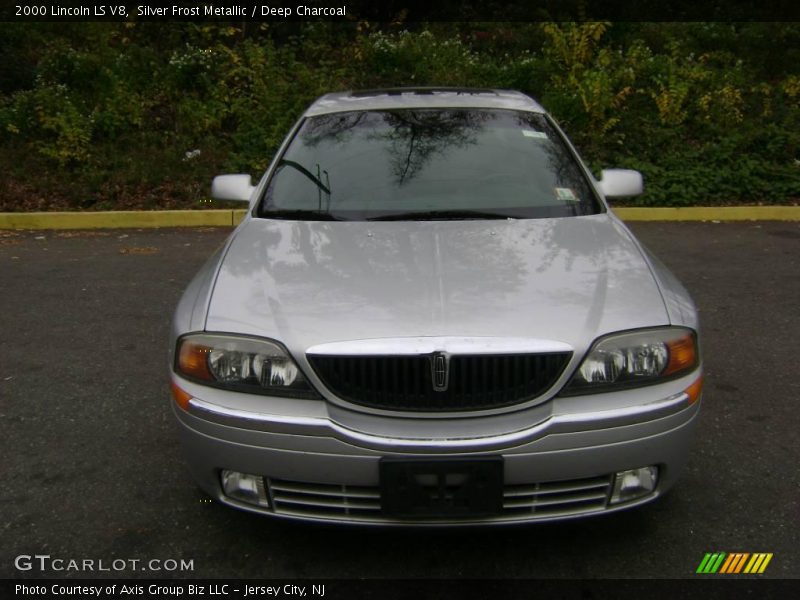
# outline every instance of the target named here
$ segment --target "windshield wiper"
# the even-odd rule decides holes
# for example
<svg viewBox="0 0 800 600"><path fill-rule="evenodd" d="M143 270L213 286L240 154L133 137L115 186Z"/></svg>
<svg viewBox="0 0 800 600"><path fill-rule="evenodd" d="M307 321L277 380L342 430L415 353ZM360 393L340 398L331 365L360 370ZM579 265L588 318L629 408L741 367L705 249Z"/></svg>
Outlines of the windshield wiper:
<svg viewBox="0 0 800 600"><path fill-rule="evenodd" d="M265 210L260 213L259 217L270 219L295 220L310 221L347 221L348 219L339 218L329 213L319 212L311 210Z"/></svg>
<svg viewBox="0 0 800 600"><path fill-rule="evenodd" d="M435 210L431 211L418 211L394 213L367 219L370 221L400 221L407 220L411 221L430 220L455 220L474 219L478 220L489 219L514 219L518 218L511 215L486 211L474 210Z"/></svg>
<svg viewBox="0 0 800 600"><path fill-rule="evenodd" d="M277 166L288 166L295 169L306 177L320 189L323 192L330 195L331 191L329 187L325 185L319 177L314 175L314 174L297 162L285 159L282 159ZM319 165L316 166L319 172ZM325 171L326 175L327 171Z"/></svg>

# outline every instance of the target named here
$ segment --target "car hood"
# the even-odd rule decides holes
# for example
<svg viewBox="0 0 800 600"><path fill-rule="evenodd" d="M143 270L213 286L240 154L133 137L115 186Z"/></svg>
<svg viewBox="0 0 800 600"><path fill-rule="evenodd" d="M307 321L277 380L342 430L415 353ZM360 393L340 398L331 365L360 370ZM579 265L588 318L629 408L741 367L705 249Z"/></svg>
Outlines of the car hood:
<svg viewBox="0 0 800 600"><path fill-rule="evenodd" d="M390 222L323 222L250 219L239 227L222 262L208 308L206 330L256 335L281 340L291 351L302 355L311 346L339 341L422 336L478 336L530 338L563 342L582 353L598 335L620 330L669 324L660 291L639 248L622 225L607 213L593 216L548 219Z"/></svg>

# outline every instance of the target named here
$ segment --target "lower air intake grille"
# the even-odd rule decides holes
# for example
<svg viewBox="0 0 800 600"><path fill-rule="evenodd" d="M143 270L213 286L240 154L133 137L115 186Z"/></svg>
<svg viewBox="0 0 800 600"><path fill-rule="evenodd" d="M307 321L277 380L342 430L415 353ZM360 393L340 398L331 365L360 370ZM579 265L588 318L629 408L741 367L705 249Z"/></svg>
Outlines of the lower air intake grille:
<svg viewBox="0 0 800 600"><path fill-rule="evenodd" d="M433 363L437 355L389 356L344 356L308 355L310 364L327 388L337 396L352 403L387 410L436 412L481 410L507 406L533 399L548 390L562 373L571 356L570 352L559 353L499 355L452 355L447 363L446 389L434 389Z"/></svg>
<svg viewBox="0 0 800 600"><path fill-rule="evenodd" d="M379 487L306 483L275 479L266 479L274 513L288 516L363 522L403 522L383 515ZM505 485L503 492L503 509L498 515L476 519L482 521L543 520L602 511L606 508L613 477L610 475L584 479L519 485Z"/></svg>
<svg viewBox="0 0 800 600"><path fill-rule="evenodd" d="M275 512L284 514L349 518L362 518L379 515L381 509L380 494L378 488L343 485L301 483L274 479L270 479L268 484Z"/></svg>
<svg viewBox="0 0 800 600"><path fill-rule="evenodd" d="M506 486L504 490L504 513L522 516L531 515L542 517L568 515L601 509L606 506L612 477L608 476L570 481L541 483L532 485L520 485Z"/></svg>

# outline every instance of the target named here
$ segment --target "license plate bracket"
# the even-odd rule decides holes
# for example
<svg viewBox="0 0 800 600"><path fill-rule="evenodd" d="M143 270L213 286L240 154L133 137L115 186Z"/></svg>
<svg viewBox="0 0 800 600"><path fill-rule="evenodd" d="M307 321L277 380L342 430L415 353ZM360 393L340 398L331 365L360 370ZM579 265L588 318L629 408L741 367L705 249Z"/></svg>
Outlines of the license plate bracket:
<svg viewBox="0 0 800 600"><path fill-rule="evenodd" d="M503 498L503 457L483 457L464 459L413 459L382 458L380 465L381 500L384 514L399 518L436 518L486 516L496 515L502 510Z"/></svg>

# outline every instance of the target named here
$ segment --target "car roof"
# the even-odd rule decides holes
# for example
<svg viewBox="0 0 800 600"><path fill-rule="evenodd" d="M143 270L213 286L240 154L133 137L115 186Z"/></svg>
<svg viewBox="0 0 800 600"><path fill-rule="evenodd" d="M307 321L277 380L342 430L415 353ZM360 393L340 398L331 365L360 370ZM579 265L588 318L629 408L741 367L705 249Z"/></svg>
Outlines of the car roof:
<svg viewBox="0 0 800 600"><path fill-rule="evenodd" d="M327 94L317 99L305 112L305 116L313 116L347 111L410 108L496 108L521 110L530 112L545 113L544 109L533 99L519 91L492 89L437 87L403 87L340 92Z"/></svg>

